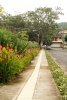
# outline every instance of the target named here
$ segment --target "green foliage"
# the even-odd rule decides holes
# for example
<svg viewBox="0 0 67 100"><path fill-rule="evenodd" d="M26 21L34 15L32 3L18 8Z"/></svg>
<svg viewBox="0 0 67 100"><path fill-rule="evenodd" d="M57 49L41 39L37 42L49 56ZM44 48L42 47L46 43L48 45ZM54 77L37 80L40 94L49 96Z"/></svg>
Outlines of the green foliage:
<svg viewBox="0 0 67 100"><path fill-rule="evenodd" d="M40 49L37 49L33 50L35 49L29 50L27 50L25 56L20 56L15 54L12 49L7 50L6 48L2 48L2 51L0 48L0 83L4 83L7 82L17 75L23 70L26 68L26 67L31 61L34 57L35 56L36 56L39 50Z"/></svg>
<svg viewBox="0 0 67 100"><path fill-rule="evenodd" d="M38 35L36 30L31 31L27 32L27 33L29 37L29 41L34 41L38 42Z"/></svg>
<svg viewBox="0 0 67 100"><path fill-rule="evenodd" d="M28 36L26 31L23 31L19 32L15 34L13 34L12 39L12 44L14 49L16 49L19 54L21 54L27 46L28 44Z"/></svg>
<svg viewBox="0 0 67 100"><path fill-rule="evenodd" d="M29 49L30 48L34 48L38 47L38 44L35 42L28 41L28 37L29 39L27 32L25 31L21 31L17 33L12 33L8 31L5 29L0 29L0 44L5 47L6 47L7 43L9 46L10 44L12 48L18 52L16 53L22 54L24 50L28 48Z"/></svg>
<svg viewBox="0 0 67 100"><path fill-rule="evenodd" d="M21 15L17 15L13 16L9 14L5 16L3 16L2 20L3 18L3 27L4 27L12 32L17 32L22 31L23 27L24 29L25 23Z"/></svg>
<svg viewBox="0 0 67 100"><path fill-rule="evenodd" d="M28 44L27 48L30 49L34 48L38 48L39 46L37 42L33 42L29 41Z"/></svg>
<svg viewBox="0 0 67 100"><path fill-rule="evenodd" d="M60 22L62 23L58 23L58 25L61 31L62 30L67 30L67 22Z"/></svg>
<svg viewBox="0 0 67 100"><path fill-rule="evenodd" d="M24 53L23 52L26 48L28 44L28 41L18 40L17 43L16 48L17 46L17 52L20 54Z"/></svg>
<svg viewBox="0 0 67 100"><path fill-rule="evenodd" d="M66 100L67 96L67 75L64 75L64 72L62 70L55 62L49 54L47 51L46 53L49 65L49 67L55 80L55 82L56 82L58 87L63 100Z"/></svg>
<svg viewBox="0 0 67 100"><path fill-rule="evenodd" d="M22 60L25 66L29 64L34 57L39 53L39 48L35 48L31 49L27 49L25 52L25 55Z"/></svg>
<svg viewBox="0 0 67 100"><path fill-rule="evenodd" d="M15 49L16 48L18 53L21 54L27 49L36 48L38 47L38 43L34 42L28 41L28 36L26 31L22 31L20 32L19 32L15 35L14 35L12 39L13 41L13 48Z"/></svg>
<svg viewBox="0 0 67 100"><path fill-rule="evenodd" d="M10 80L21 72L31 61L36 55L37 54L39 50L38 49L34 49L39 47L38 44L39 43L34 42L34 40L38 41L38 36L35 32L34 36L32 33L32 36L33 42L31 42L32 40L30 42L29 38L30 34L29 36L28 31L34 31L29 29L31 28L32 29L31 23L27 22L27 20L25 20L25 18L21 15L12 16L9 14L5 16L4 14L2 17L0 15L0 23L1 21L0 25L1 29L0 30L0 82L3 82L4 83L8 81L9 80ZM1 10L0 8L0 14L2 13L2 9L0 6ZM33 37L35 38L37 39L33 39ZM21 30L26 30L24 31ZM28 24L28 28L27 26ZM2 48L3 47L5 48Z"/></svg>
<svg viewBox="0 0 67 100"><path fill-rule="evenodd" d="M5 48L3 48L0 54L0 82L4 82L3 83L8 81L9 80L16 74L19 72L21 66L20 65L20 61L19 60L13 52L13 51L9 49L9 51Z"/></svg>
<svg viewBox="0 0 67 100"><path fill-rule="evenodd" d="M58 18L58 15L61 14L60 11L61 13L60 9L54 10L51 8L46 7L42 7L38 8L34 11L30 11L27 13L26 14L28 22L32 24L30 25L30 27L31 25L30 30L36 30L35 34L36 33L37 33L36 37L37 35L37 39L40 45L41 41L45 43L45 41L48 45L51 44L52 40L52 38L54 35L55 34L59 33L58 32L58 26L55 22L55 20L59 19ZM34 33L30 34L30 37L34 36L35 37L33 34ZM39 38L38 36L39 33ZM49 36L51 37L48 37Z"/></svg>
<svg viewBox="0 0 67 100"><path fill-rule="evenodd" d="M2 46L6 46L6 44L10 44L11 42L11 34L13 34L5 29L0 29L0 43Z"/></svg>
<svg viewBox="0 0 67 100"><path fill-rule="evenodd" d="M45 39L43 40L45 45L49 45L48 46L52 44L52 36L51 35L47 35L43 38Z"/></svg>
<svg viewBox="0 0 67 100"><path fill-rule="evenodd" d="M65 38L65 42L67 42L67 35L65 35L64 40Z"/></svg>
<svg viewBox="0 0 67 100"><path fill-rule="evenodd" d="M38 46L39 45L35 42L28 41L28 36L26 31L22 31L17 33L12 33L8 31L5 29L0 29L0 82L4 82L3 83L7 82L7 81L12 79L14 76L19 74L24 68L25 70L25 68L31 61L36 55L38 51L39 50L34 50L34 52L32 48L37 48ZM25 52L29 49L31 49L29 53L28 51L27 53ZM6 47L7 48L2 48L2 46ZM16 50L16 54L13 52ZM21 55L18 54L23 54ZM12 47L13 49L11 49ZM14 51L12 50L14 49Z"/></svg>
<svg viewBox="0 0 67 100"><path fill-rule="evenodd" d="M27 13L23 14L21 14L13 16L9 14L5 16L5 15L3 16L1 21L2 23L2 25L0 26L4 27L12 32L15 32L16 33L20 31L25 30L29 31L28 37L29 35L29 41L35 41L40 43L38 44L40 44L42 40L44 43L44 39L43 37L47 37L46 38L48 37L45 35L49 34L47 35L51 34L52 37L54 33L55 34L56 34L58 29L58 28L54 26L58 25L54 22L58 19L59 15L60 13L61 15L61 9L55 10L51 9L53 8L44 7L40 7L40 8L35 9L35 11L28 11ZM33 32L33 30L36 30L36 32ZM46 42L48 39L45 40ZM49 40L53 40L51 39L49 39ZM39 38L38 36L39 34Z"/></svg>

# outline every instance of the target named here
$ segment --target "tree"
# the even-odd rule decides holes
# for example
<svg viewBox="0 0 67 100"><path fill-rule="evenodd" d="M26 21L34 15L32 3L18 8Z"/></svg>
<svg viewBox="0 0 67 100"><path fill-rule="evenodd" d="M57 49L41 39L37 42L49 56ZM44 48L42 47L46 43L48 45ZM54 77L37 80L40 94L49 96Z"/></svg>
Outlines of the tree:
<svg viewBox="0 0 67 100"><path fill-rule="evenodd" d="M3 14L5 13L4 9L0 4L0 28L2 26Z"/></svg>
<svg viewBox="0 0 67 100"><path fill-rule="evenodd" d="M2 20L2 22L1 26L4 27L9 30L15 33L19 32L20 31L27 31L29 38L29 40L34 41L38 41L39 44L43 43L46 44L47 42L47 45L49 40L50 42L51 43L53 36L58 33L58 27L56 22L55 21L59 18L59 14L61 14L61 12L59 8L57 10L53 10L52 8L43 7L43 8L41 7L39 8L38 8L34 11L28 11L28 12L24 14L18 15L13 16L9 14L5 14L7 15L3 16L1 22Z"/></svg>
<svg viewBox="0 0 67 100"><path fill-rule="evenodd" d="M40 7L42 8L38 8L34 11L30 11L26 13L26 22L30 23L30 30L36 30L39 35L39 43L40 45L42 41L43 42L45 43L45 40L46 42L49 38L47 37L50 36L50 38L52 38L55 33L57 33L58 27L56 23L54 22L59 18L58 15L62 13L60 12L58 8L55 12L52 8L48 8L44 7L45 8ZM52 40L52 39L49 40L53 41ZM27 27L29 28L28 25Z"/></svg>
<svg viewBox="0 0 67 100"><path fill-rule="evenodd" d="M21 15L12 16L9 14L5 16L3 22L4 27L8 28L7 29L12 31L13 32L18 32L22 30L24 28L25 24L25 23L22 17L21 16Z"/></svg>

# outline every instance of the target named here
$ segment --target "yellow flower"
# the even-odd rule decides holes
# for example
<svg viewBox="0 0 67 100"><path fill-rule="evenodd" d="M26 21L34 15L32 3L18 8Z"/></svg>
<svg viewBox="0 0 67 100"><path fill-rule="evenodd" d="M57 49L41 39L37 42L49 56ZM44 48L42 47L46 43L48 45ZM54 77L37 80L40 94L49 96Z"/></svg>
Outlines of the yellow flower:
<svg viewBox="0 0 67 100"><path fill-rule="evenodd" d="M7 54L8 53L5 47L3 47L2 52L3 54Z"/></svg>

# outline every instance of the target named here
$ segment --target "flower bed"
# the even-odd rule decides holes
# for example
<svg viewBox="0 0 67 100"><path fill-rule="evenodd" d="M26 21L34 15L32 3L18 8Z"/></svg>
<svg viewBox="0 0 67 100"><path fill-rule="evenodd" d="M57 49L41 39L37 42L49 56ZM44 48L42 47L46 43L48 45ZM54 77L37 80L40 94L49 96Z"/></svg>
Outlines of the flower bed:
<svg viewBox="0 0 67 100"><path fill-rule="evenodd" d="M4 47L0 46L0 83L4 83L12 79L14 76L19 74L31 61L37 54L39 50L40 49L34 49L28 50L26 51L24 56L22 55L18 55L14 53L13 49L8 49Z"/></svg>

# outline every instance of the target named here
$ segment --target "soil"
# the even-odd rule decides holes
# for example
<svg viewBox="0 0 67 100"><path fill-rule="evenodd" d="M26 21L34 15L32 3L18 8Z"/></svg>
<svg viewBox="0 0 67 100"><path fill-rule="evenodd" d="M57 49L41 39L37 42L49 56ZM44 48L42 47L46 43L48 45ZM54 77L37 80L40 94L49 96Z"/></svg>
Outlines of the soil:
<svg viewBox="0 0 67 100"><path fill-rule="evenodd" d="M15 97L18 92L19 94L20 89L21 91L21 85L22 87L23 88L25 84L31 75L34 69L34 66L33 68L30 64L29 67L26 69L18 76L11 81L9 82L5 85L1 85L0 88L0 100L13 100L11 99Z"/></svg>

